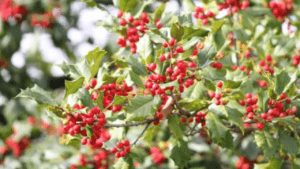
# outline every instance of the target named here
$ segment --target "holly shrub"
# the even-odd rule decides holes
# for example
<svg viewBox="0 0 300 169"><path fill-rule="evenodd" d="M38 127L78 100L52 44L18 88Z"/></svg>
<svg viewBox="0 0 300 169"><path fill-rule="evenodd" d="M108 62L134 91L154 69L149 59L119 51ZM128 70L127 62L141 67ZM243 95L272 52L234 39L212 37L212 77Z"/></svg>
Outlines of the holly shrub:
<svg viewBox="0 0 300 169"><path fill-rule="evenodd" d="M119 169L134 168L236 168L240 169L261 168L267 169L299 168L299 113L300 103L299 87L300 35L299 30L300 0L280 0L276 1L262 0L202 0L200 6L196 6L192 0L182 0L182 11L175 13L165 12L165 6L172 2L149 0L114 0L112 4L120 10L116 15L111 14L97 24L120 35L115 44L120 49L113 55L98 47L91 51L80 61L73 64L64 63L59 66L70 80L65 80L65 91L63 97L55 97L51 91L47 91L36 85L21 91L17 96L33 99L55 116L62 126L58 129L61 133L60 143L74 146L81 155L69 168L115 168ZM4 155L10 148L17 157L29 140L25 137L18 143L8 140L6 149L0 149ZM32 24L51 28L51 23L35 18L34 14ZM103 11L107 9L97 1L85 0L92 7L97 7ZM108 55L113 61L106 62L102 59ZM29 122L34 123L35 118L29 118ZM47 13L43 16L51 20Z"/></svg>

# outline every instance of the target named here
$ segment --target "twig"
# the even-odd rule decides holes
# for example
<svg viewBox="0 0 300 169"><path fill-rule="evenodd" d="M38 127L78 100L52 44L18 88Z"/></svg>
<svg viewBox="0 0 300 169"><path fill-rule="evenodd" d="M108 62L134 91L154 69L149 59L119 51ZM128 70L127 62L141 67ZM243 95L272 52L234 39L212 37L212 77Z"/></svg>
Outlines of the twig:
<svg viewBox="0 0 300 169"><path fill-rule="evenodd" d="M143 135L151 123L152 122L148 122L148 123L142 132L137 139L133 142L131 146L136 145L136 144L138 141Z"/></svg>
<svg viewBox="0 0 300 169"><path fill-rule="evenodd" d="M174 102L180 113L181 114L186 114L184 115L190 116L190 114L185 111L180 107L178 102L175 97L172 90L171 91L171 96L174 101Z"/></svg>

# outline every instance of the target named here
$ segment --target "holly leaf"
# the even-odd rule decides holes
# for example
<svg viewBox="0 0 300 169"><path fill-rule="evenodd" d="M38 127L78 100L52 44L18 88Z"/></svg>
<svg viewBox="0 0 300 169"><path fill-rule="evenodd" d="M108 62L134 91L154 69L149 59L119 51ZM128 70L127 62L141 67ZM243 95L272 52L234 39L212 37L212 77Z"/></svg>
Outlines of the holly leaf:
<svg viewBox="0 0 300 169"><path fill-rule="evenodd" d="M171 116L168 120L168 125L171 131L175 136L177 139L181 139L183 135L183 133L179 125L179 123L180 123L178 118L176 117Z"/></svg>
<svg viewBox="0 0 300 169"><path fill-rule="evenodd" d="M202 99L204 97L207 90L205 86L202 81L195 81L193 85L186 89L185 90L182 94L181 98L197 99Z"/></svg>
<svg viewBox="0 0 300 169"><path fill-rule="evenodd" d="M277 139L273 138L269 131L263 131L265 130L259 131L261 130L256 130L254 134L255 141L257 144L259 148L261 148L267 158L269 158L273 156L275 154L278 147L279 146L278 141Z"/></svg>
<svg viewBox="0 0 300 169"><path fill-rule="evenodd" d="M146 68L141 62L139 62L137 58L135 58L131 55L129 55L126 59L127 64L132 68L133 72L134 72L139 75L145 76L148 75Z"/></svg>
<svg viewBox="0 0 300 169"><path fill-rule="evenodd" d="M95 48L95 49L89 52L86 56L86 58L90 67L91 73L91 77L94 77L97 73L99 69L101 62L104 57L106 53L106 51L98 49L100 48L98 47Z"/></svg>
<svg viewBox="0 0 300 169"><path fill-rule="evenodd" d="M284 159L273 158L271 159L270 159L268 163L258 164L254 164L254 169L280 169L282 168L283 160Z"/></svg>
<svg viewBox="0 0 300 169"><path fill-rule="evenodd" d="M119 158L118 161L112 166L116 169L129 169L134 168L133 165L133 161L130 155L127 156L123 158Z"/></svg>
<svg viewBox="0 0 300 169"><path fill-rule="evenodd" d="M154 125L154 126L146 130L145 134L143 138L143 140L144 140L150 145L148 146L152 146L152 140L155 135L157 132L158 130L159 132L159 125Z"/></svg>
<svg viewBox="0 0 300 169"><path fill-rule="evenodd" d="M114 5L120 9L121 11L126 12L132 9L134 9L134 7L140 2L137 0L129 0L131 1L127 0L113 0Z"/></svg>
<svg viewBox="0 0 300 169"><path fill-rule="evenodd" d="M160 104L160 98L158 97L146 96L138 95L135 97L130 99L129 104L127 107L127 112L129 115L129 120L139 121L143 120L149 116L155 113L156 110L158 105Z"/></svg>
<svg viewBox="0 0 300 169"><path fill-rule="evenodd" d="M175 40L179 41L181 40L184 33L184 32L183 28L178 24L180 23L173 23L171 27L171 37L177 39Z"/></svg>
<svg viewBox="0 0 300 169"><path fill-rule="evenodd" d="M287 91L292 84L296 81L297 77L296 73L293 74L292 77L284 70L283 69L280 73L275 76L275 89L274 89L277 94L280 95L282 93Z"/></svg>
<svg viewBox="0 0 300 169"><path fill-rule="evenodd" d="M152 54L153 50L153 45L150 39L150 36L146 34L141 38L140 38L139 42L135 45L137 45L137 53L145 59L145 60Z"/></svg>
<svg viewBox="0 0 300 169"><path fill-rule="evenodd" d="M44 104L52 106L56 105L56 102L53 95L52 96L52 92L48 92L41 88L37 85L35 85L31 88L27 88L26 90L21 89L21 92L15 97L21 97L28 98L32 99L36 101L40 104Z"/></svg>
<svg viewBox="0 0 300 169"><path fill-rule="evenodd" d="M294 137L289 136L289 134L281 130L279 130L279 141L281 144L283 150L287 153L292 156L296 156L297 152L298 152L299 148L297 141Z"/></svg>
<svg viewBox="0 0 300 169"><path fill-rule="evenodd" d="M203 37L208 35L209 31L205 29L195 29L191 27L187 27L185 26L183 27L184 29L184 34L183 39L190 39L194 37Z"/></svg>
<svg viewBox="0 0 300 169"><path fill-rule="evenodd" d="M221 147L228 148L232 148L233 146L233 138L231 134L230 135L230 130L224 126L222 122L217 115L216 115L212 113L208 113L206 116L206 124L209 134L209 135L215 143L219 144Z"/></svg>
<svg viewBox="0 0 300 169"><path fill-rule="evenodd" d="M190 149L188 147L187 142L183 141L185 140L179 139L181 140L178 140L177 144L172 148L171 153L171 158L177 166L181 169L182 169L187 166L188 163L191 158L192 153Z"/></svg>
<svg viewBox="0 0 300 169"><path fill-rule="evenodd" d="M75 93L78 95L76 95L79 100L86 106L89 108L93 108L94 106L93 102L91 98L91 96L89 92L89 91L84 88L81 89L77 91L79 92Z"/></svg>
<svg viewBox="0 0 300 169"><path fill-rule="evenodd" d="M73 94L77 92L83 85L84 81L85 78L83 77L82 77L78 78L79 79L73 81L69 81L65 80L66 92L65 90L64 100L71 94Z"/></svg>

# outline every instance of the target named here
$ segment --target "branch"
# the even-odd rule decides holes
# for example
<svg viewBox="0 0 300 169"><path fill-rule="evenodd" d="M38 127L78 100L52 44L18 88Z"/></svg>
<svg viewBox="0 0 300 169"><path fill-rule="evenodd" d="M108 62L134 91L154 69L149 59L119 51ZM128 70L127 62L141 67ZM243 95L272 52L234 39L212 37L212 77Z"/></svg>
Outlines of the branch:
<svg viewBox="0 0 300 169"><path fill-rule="evenodd" d="M190 114L182 109L179 105L179 104L174 95L172 89L171 92L171 96L174 101L174 102L180 113L180 114L184 114L188 116L190 116Z"/></svg>
<svg viewBox="0 0 300 169"><path fill-rule="evenodd" d="M147 123L149 124L157 119L155 118L152 118L148 119L143 120L145 121L139 122L130 123L120 124L105 124L104 126L105 128L116 127L124 127L137 126L142 125Z"/></svg>
<svg viewBox="0 0 300 169"><path fill-rule="evenodd" d="M131 146L136 145L136 144L138 141L143 135L151 123L152 122L148 122L148 123L142 132L139 136L134 142L134 144L133 142Z"/></svg>

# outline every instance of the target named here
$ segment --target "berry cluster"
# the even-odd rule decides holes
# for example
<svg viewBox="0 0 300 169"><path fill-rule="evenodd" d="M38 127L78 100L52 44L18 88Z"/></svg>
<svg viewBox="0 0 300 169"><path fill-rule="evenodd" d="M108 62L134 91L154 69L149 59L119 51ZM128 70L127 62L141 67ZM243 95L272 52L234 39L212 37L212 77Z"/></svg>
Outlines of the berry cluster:
<svg viewBox="0 0 300 169"><path fill-rule="evenodd" d="M287 16L292 12L294 7L293 5L293 1L291 0L280 0L278 1L273 1L269 2L269 7L270 7L275 18L281 21L283 21L285 16Z"/></svg>
<svg viewBox="0 0 300 169"><path fill-rule="evenodd" d="M293 66L298 66L300 62L300 55L296 54L295 53L292 57L293 61Z"/></svg>
<svg viewBox="0 0 300 169"><path fill-rule="evenodd" d="M210 93L210 97L215 99L215 104L218 105L225 105L228 104L224 101L220 99L222 99L222 93L218 93L212 92ZM222 89L223 85L223 82L219 81L216 86L221 89Z"/></svg>
<svg viewBox="0 0 300 169"><path fill-rule="evenodd" d="M3 152L3 155L7 153L10 148L13 152L13 155L16 157L20 157L21 154L23 150L24 150L29 146L30 142L29 138L25 137L24 137L19 141L17 141L12 137L5 139L5 142L8 147L9 148L3 147L1 148Z"/></svg>
<svg viewBox="0 0 300 169"><path fill-rule="evenodd" d="M116 95L121 96L128 96L131 91L132 93L133 87L128 86L124 80L122 84L117 84L113 83L105 85L104 85L100 88L100 92L104 92L103 102L103 106L104 108L109 107L106 109L111 110L114 112L117 112L122 110L122 105L116 105L110 106L113 100ZM95 101L95 96L94 99ZM134 97L134 94L133 95Z"/></svg>
<svg viewBox="0 0 300 169"><path fill-rule="evenodd" d="M83 154L80 155L78 160L79 164L80 165L76 165L74 164L69 167L71 169L75 169L88 166L93 166L93 168L102 169L107 169L109 165L108 160L108 151L103 149L99 149L99 151L93 153L90 158L89 158L87 154L83 155Z"/></svg>
<svg viewBox="0 0 300 169"><path fill-rule="evenodd" d="M239 102L242 106L246 106L246 114L247 118L251 120L256 119L253 121L262 120L268 122L272 122L272 119L280 117L293 116L297 111L296 107L294 106L285 110L284 109L284 103L288 104L292 101L288 98L287 97L285 93L281 94L278 100L275 100L269 99L268 104L268 109L267 111L260 114L257 114L257 110L258 106L257 103L258 99L258 95L254 95L253 98L251 93L247 93L246 96L246 100L240 100ZM256 128L260 129L260 130L264 129L264 123L260 122L256 124Z"/></svg>
<svg viewBox="0 0 300 169"><path fill-rule="evenodd" d="M67 124L63 125L64 133L69 133L72 137L76 134L81 134L84 138L80 142L84 145L88 144L92 146L101 148L102 147L102 143L108 141L110 138L110 134L103 128L101 127L106 123L105 114L101 112L98 106L95 106L95 107L89 110L88 110L87 114L76 112L72 115L71 113L67 115ZM90 139L87 136L87 130L92 131L92 135Z"/></svg>
<svg viewBox="0 0 300 169"><path fill-rule="evenodd" d="M114 153L116 158L125 157L129 152L130 154L131 149L130 148L130 142L127 140L126 140L122 142L118 142L115 148L114 146L111 150L112 153Z"/></svg>
<svg viewBox="0 0 300 169"><path fill-rule="evenodd" d="M249 1L246 1L240 2L240 0L226 0L226 2L221 4L218 4L218 10L220 11L224 9L227 9L227 14L230 15L232 14L230 13L237 13L240 9L243 10L247 9L248 8L250 4Z"/></svg>
<svg viewBox="0 0 300 169"><path fill-rule="evenodd" d="M209 11L204 12L204 9L201 7L197 6L195 9L195 12L193 16L197 19L200 19L203 25L207 25L209 22L208 18L209 19L210 18L214 18L215 16L215 14L213 12Z"/></svg>
<svg viewBox="0 0 300 169"><path fill-rule="evenodd" d="M123 12L121 11L119 11L117 15L118 18L120 18L119 23L119 25L125 28L125 33L121 39L120 37L117 41L117 44L121 47L126 47L128 42L129 44L130 42L130 52L132 53L136 53L137 48L136 44L139 40L145 33L145 32L148 28L144 27L150 22L150 20L147 13L142 13L139 18L136 19L132 16L127 17L129 18L125 18L125 16ZM160 24L158 19L155 23L159 29L160 28L163 26Z"/></svg>
<svg viewBox="0 0 300 169"><path fill-rule="evenodd" d="M163 165L165 160L166 160L166 158L163 153L162 153L158 147L151 147L150 150L150 154L155 164L159 165Z"/></svg>
<svg viewBox="0 0 300 169"><path fill-rule="evenodd" d="M236 168L237 169L252 169L255 162L256 161L250 161L248 158L241 156L237 162L235 166Z"/></svg>
<svg viewBox="0 0 300 169"><path fill-rule="evenodd" d="M49 11L42 14L43 15L37 14L33 14L31 20L31 25L34 27L48 28L52 28L57 18L58 17L54 15L53 11Z"/></svg>
<svg viewBox="0 0 300 169"><path fill-rule="evenodd" d="M273 60L271 55L268 55L265 57L266 61L263 60L259 61L259 65L260 67L258 71L261 75L261 72L262 74L261 69L265 71L270 73L272 76L274 73L273 65L274 67L275 65L273 64Z"/></svg>
<svg viewBox="0 0 300 169"><path fill-rule="evenodd" d="M256 81L259 86L263 88L267 88L268 87L268 83L264 80L258 80Z"/></svg>
<svg viewBox="0 0 300 169"><path fill-rule="evenodd" d="M25 19L28 12L28 10L23 6L18 5L13 2L13 0L4 0L4 3L3 1L1 2L0 11L0 16L5 23L9 18L12 18L18 22L16 23L20 23Z"/></svg>

